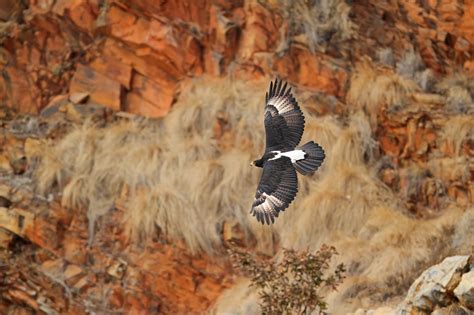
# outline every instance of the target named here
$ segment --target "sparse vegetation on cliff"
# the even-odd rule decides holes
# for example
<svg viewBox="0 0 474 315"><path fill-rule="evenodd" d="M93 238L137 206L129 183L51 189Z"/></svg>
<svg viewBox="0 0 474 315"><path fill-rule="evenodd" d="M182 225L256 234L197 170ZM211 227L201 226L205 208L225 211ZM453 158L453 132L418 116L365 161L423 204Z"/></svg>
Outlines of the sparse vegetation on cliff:
<svg viewBox="0 0 474 315"><path fill-rule="evenodd" d="M355 35L356 24L350 18L351 7L345 0L279 0L278 2L281 7L281 12L284 18L288 20L288 34L283 38L279 48L281 54L282 49L287 48L292 44L297 43L307 45L310 51L314 52L318 50L324 51L329 44L335 44L348 39Z"/></svg>

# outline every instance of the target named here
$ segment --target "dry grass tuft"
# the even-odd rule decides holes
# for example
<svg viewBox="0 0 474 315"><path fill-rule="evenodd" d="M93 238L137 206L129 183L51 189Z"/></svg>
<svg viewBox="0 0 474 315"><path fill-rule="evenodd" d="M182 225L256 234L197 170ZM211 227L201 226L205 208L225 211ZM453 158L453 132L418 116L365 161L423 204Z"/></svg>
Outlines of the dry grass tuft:
<svg viewBox="0 0 474 315"><path fill-rule="evenodd" d="M347 102L363 109L368 112L371 118L371 124L374 126L377 113L384 106L391 108L402 108L406 106L407 102L407 97L411 93L417 91L419 88L415 81L401 76L390 69L386 68L376 68L373 64L368 61L363 61L357 65L355 70L352 75L351 80L351 84L347 96Z"/></svg>
<svg viewBox="0 0 474 315"><path fill-rule="evenodd" d="M354 284L348 283L346 288L340 288L342 293L333 300L334 313L341 313L342 304L354 303L357 308L365 303L390 304L390 299L404 294L412 282L418 275L420 271L437 262L447 255L453 254L449 243L453 235L453 225L459 220L460 212L455 210L441 218L429 221L422 221L410 219L392 209L383 207L376 209L367 216L367 221L356 238L347 238L335 242L335 246L345 251L350 260L353 273L358 282ZM351 292L356 294L351 297Z"/></svg>
<svg viewBox="0 0 474 315"><path fill-rule="evenodd" d="M55 187L62 188L62 203L66 206L77 209L87 209L90 222L90 231L94 226L96 219L114 207L114 202L124 188L129 187L133 189L145 185L154 185L153 179L157 174L156 166L160 158L160 154L162 149L157 141L158 135L158 125L142 121L123 121L106 128L101 128L88 122L66 135L57 145L47 149L37 173L38 190L43 194Z"/></svg>
<svg viewBox="0 0 474 315"><path fill-rule="evenodd" d="M87 123L68 134L59 144L57 144L53 149L47 148L42 152L43 156L43 160L48 161L46 166L44 162L37 172L37 177L39 178L38 185L39 192L44 194L48 190L53 187L58 188L58 187L63 188L66 183L67 178L69 178L72 172L88 166L78 165L80 162L84 163L84 159L90 152L92 147L88 140L92 139L92 135L95 130L91 128L90 124ZM80 151L83 160L77 155Z"/></svg>
<svg viewBox="0 0 474 315"><path fill-rule="evenodd" d="M470 171L469 158L465 156L459 156L457 157L447 157L443 158L431 159L428 163L428 168L435 178L439 179L446 183L450 182L459 181L463 183L468 183L470 175Z"/></svg>
<svg viewBox="0 0 474 315"><path fill-rule="evenodd" d="M385 47L387 48L382 48L377 51L377 62L385 66L394 67L395 65L395 58L393 52L393 50L389 47Z"/></svg>
<svg viewBox="0 0 474 315"><path fill-rule="evenodd" d="M289 47L292 41L301 42L300 38L302 35L311 52L318 50L322 50L330 43L334 44L349 39L354 35L356 26L351 20L349 16L351 10L351 6L342 0L299 0L295 1L283 0L279 0L282 14L289 22L289 35L282 47Z"/></svg>
<svg viewBox="0 0 474 315"><path fill-rule="evenodd" d="M470 77L463 73L457 73L446 78L440 82L436 86L436 91L446 96L447 100L446 104L451 111L455 113L464 114L474 114L474 81L472 77Z"/></svg>
<svg viewBox="0 0 474 315"><path fill-rule="evenodd" d="M462 146L465 141L474 141L474 120L472 115L458 115L449 117L442 131L441 139L441 143L445 143L455 155L459 156L462 155Z"/></svg>
<svg viewBox="0 0 474 315"><path fill-rule="evenodd" d="M422 71L426 68L422 58L421 57L418 52L417 52L412 48L407 50L401 58L396 64L396 72L404 77L408 77L414 79L418 73Z"/></svg>
<svg viewBox="0 0 474 315"><path fill-rule="evenodd" d="M433 88L436 82L435 75L433 71L425 66L424 62L419 53L412 48L410 48L402 55L400 60L396 64L396 72L403 77L411 80L415 81L422 90L426 92L433 92Z"/></svg>
<svg viewBox="0 0 474 315"><path fill-rule="evenodd" d="M258 295L255 289L250 287L251 281L245 278L240 278L235 281L234 286L224 291L219 297L218 303L210 307L209 313L214 315L223 314L261 314L261 308L260 308Z"/></svg>
<svg viewBox="0 0 474 315"><path fill-rule="evenodd" d="M432 176L430 172L426 167L421 167L417 164L411 164L402 169L400 172L401 181L406 181L401 184L402 188L400 192L405 200L412 199L417 200L422 194L423 184L425 179Z"/></svg>
<svg viewBox="0 0 474 315"><path fill-rule="evenodd" d="M159 122L145 120L124 121L102 128L88 123L71 132L45 155L37 174L39 190L44 193L56 187L62 188L62 203L70 208L87 208L92 231L97 218L112 209L119 195L126 193L126 212L124 224L131 239L137 239L150 236L158 229L170 237L183 239L190 249L195 252L203 250L211 253L220 248L222 224L226 220L237 221L249 236L272 233L252 225L248 212L260 172L249 166L249 162L259 153L263 146L263 130L255 130L256 126L262 129L263 96L256 92L264 91L266 87L259 83L252 86L239 81L234 83L229 80L214 80L200 79L184 89L181 97L166 120ZM234 131L231 139L226 138L226 147L220 146L215 130L219 121L225 121L228 129ZM273 237L262 235L261 239L273 240Z"/></svg>
<svg viewBox="0 0 474 315"><path fill-rule="evenodd" d="M455 226L451 245L454 249L458 255L474 255L474 233L471 232L474 230L474 207L472 206L466 210L458 222Z"/></svg>

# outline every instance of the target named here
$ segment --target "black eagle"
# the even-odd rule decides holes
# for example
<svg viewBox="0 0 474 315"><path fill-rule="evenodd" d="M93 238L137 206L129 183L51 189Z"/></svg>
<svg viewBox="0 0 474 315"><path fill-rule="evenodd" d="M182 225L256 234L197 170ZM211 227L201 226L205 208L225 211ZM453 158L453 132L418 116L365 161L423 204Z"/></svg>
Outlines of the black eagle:
<svg viewBox="0 0 474 315"><path fill-rule="evenodd" d="M303 134L305 121L304 116L296 100L291 92L291 88L287 89L287 82L282 87L282 81L275 80L275 84L271 81L269 90L266 94L266 103L264 117L266 140L265 152L261 158L252 162L252 165L263 168L263 172L257 189L251 212L259 222L268 224L273 223L280 211L284 211L294 199L298 190L296 170L303 175L310 174L317 170L322 163L325 157L324 151L320 145L311 141L297 148Z"/></svg>

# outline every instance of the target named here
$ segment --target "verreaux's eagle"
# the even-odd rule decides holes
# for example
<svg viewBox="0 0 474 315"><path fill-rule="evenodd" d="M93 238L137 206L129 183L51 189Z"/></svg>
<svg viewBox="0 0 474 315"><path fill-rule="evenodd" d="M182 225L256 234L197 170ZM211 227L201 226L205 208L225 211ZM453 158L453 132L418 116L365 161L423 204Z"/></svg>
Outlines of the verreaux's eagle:
<svg viewBox="0 0 474 315"><path fill-rule="evenodd" d="M303 134L305 121L304 116L296 100L291 93L291 88L287 89L287 82L282 87L282 81L275 80L275 83L271 82L265 99L266 103L264 117L266 140L265 152L261 158L252 162L252 165L263 168L263 172L257 189L251 212L259 222L268 224L273 223L280 211L284 211L294 199L298 190L296 170L303 175L310 174L317 170L325 158L325 153L321 146L311 141L297 148Z"/></svg>

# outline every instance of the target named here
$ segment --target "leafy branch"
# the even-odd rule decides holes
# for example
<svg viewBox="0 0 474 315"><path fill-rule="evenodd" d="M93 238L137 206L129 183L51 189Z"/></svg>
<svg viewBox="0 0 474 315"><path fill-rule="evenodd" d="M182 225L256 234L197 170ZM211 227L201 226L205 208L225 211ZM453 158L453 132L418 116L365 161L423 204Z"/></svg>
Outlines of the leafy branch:
<svg viewBox="0 0 474 315"><path fill-rule="evenodd" d="M276 262L269 259L257 260L253 255L231 246L229 250L234 266L251 279L251 286L256 287L261 300L260 306L263 314L286 314L290 313L303 314L308 314L317 309L321 312L325 310L327 306L321 293L321 289L335 290L344 278L345 268L343 264L338 265L335 270L328 274L330 267L329 263L332 257L337 254L335 248L324 245L314 254L305 251L297 254L294 250L284 249L281 260Z"/></svg>

